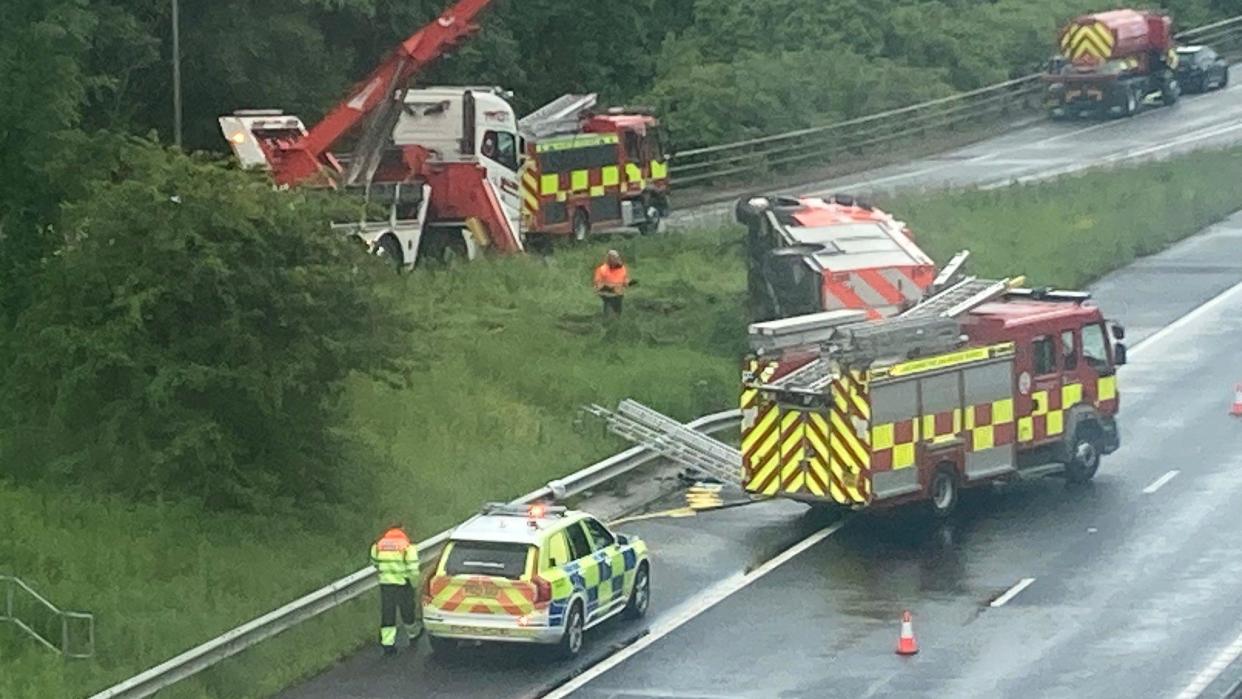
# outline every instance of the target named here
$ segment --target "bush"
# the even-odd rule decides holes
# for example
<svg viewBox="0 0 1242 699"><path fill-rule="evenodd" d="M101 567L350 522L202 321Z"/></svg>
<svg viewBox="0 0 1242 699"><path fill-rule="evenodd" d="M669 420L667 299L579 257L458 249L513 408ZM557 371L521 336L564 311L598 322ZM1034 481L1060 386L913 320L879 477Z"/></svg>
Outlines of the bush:
<svg viewBox="0 0 1242 699"><path fill-rule="evenodd" d="M340 430L343 380L355 369L392 376L394 364L374 358L396 357L402 325L374 301L367 269L358 270L357 249L327 233L328 203L313 194L276 192L264 180L134 141L119 149L112 175L96 182L62 213L63 243L33 280L34 302L18 318L8 343L0 415L0 472L27 480L77 483L140 497L191 496L214 508L259 508L296 498L302 503L340 498L343 434Z"/></svg>

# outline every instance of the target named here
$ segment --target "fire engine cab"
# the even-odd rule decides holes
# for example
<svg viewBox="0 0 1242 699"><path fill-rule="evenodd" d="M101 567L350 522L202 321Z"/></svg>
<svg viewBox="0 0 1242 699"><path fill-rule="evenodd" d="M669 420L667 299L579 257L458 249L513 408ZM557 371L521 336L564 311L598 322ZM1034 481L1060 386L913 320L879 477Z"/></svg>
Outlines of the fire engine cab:
<svg viewBox="0 0 1242 699"><path fill-rule="evenodd" d="M859 310L826 312L753 324L750 328L752 353L745 362L742 397L743 488L752 495L789 498L809 503L859 508L925 502L942 517L954 509L961 489L998 481L1061 474L1073 483L1094 478L1101 456L1119 448L1117 368L1126 362L1123 328L1110 324L1085 292L1022 289L1018 279L988 280L966 277L892 318L871 321Z"/></svg>

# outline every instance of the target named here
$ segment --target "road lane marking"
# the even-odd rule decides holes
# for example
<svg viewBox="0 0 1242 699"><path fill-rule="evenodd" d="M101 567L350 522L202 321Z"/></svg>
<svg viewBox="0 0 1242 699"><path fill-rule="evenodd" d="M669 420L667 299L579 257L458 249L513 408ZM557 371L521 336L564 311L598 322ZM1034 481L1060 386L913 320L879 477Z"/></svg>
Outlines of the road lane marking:
<svg viewBox="0 0 1242 699"><path fill-rule="evenodd" d="M1135 356L1148 347L1212 310L1216 307L1231 300L1234 295L1242 292L1242 282L1239 282L1165 326L1156 332L1143 339L1130 348L1129 356Z"/></svg>
<svg viewBox="0 0 1242 699"><path fill-rule="evenodd" d="M703 595L684 604L669 618L651 628L648 634L576 676L547 695L542 699L562 699L570 694L663 638L708 610L837 532L849 520L842 520L832 525L817 531L767 562L749 572L732 576L711 588Z"/></svg>
<svg viewBox="0 0 1242 699"><path fill-rule="evenodd" d="M1153 494L1179 474L1181 472L1175 469L1170 471L1162 476L1154 482L1146 487L1142 492L1145 494Z"/></svg>
<svg viewBox="0 0 1242 699"><path fill-rule="evenodd" d="M1181 693L1177 695L1177 699L1195 699L1217 679L1223 671L1242 655L1242 636L1240 636L1218 654L1207 667L1203 669Z"/></svg>
<svg viewBox="0 0 1242 699"><path fill-rule="evenodd" d="M990 603L990 607L997 608L1002 606L1010 601L1033 583L1035 582L1035 578L1023 578L1006 592Z"/></svg>

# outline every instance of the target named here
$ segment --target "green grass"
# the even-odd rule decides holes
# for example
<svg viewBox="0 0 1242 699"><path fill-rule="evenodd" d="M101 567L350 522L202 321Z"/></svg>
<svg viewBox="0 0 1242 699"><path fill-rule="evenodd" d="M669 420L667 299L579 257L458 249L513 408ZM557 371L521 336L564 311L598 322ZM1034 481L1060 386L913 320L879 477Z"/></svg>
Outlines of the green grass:
<svg viewBox="0 0 1242 699"><path fill-rule="evenodd" d="M524 257L483 262L450 272L397 277L377 292L409 311L419 324L408 343L415 367L411 387L398 390L360 379L349 387L351 427L364 436L349 478L356 490L351 505L269 516L214 515L182 503L133 503L83 492L57 493L0 485L0 571L20 575L59 605L97 614L97 659L65 662L0 624L0 697L75 697L98 690L363 566L368 542L389 517L400 517L420 539L453 524L485 500L517 496L617 450L622 444L575 410L586 402L609 404L630 395L682 419L734 405L739 354L743 351L745 281L737 230L684 236L617 240L639 282L620 321L604 326L588 288L589 274L607 243L557 251L552 258ZM913 225L927 251L942 262L962 246L975 251L974 268L980 275L1026 273L1032 282L1076 286L1167 245L1242 207L1242 151L1237 150L993 191L913 196L879 203ZM374 600L367 596L161 694L170 697L245 697L266 695L374 638Z"/></svg>

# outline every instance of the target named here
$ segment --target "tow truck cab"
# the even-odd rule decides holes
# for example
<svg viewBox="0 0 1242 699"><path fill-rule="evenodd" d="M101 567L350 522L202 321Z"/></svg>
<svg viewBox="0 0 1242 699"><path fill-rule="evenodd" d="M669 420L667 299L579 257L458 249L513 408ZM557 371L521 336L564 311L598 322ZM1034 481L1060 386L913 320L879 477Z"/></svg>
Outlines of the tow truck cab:
<svg viewBox="0 0 1242 699"><path fill-rule="evenodd" d="M1014 290L1003 299L981 305L960 319L970 345L982 346L1006 342L1014 343L1014 415L1023 416L1016 424L1020 468L1029 464L1067 461L1070 439L1080 427L1098 431L1100 450L1107 455L1120 447L1116 419L1121 403L1116 381L1117 369L1127 361L1123 327L1108 322L1098 307L1085 303L1089 296L1086 292L1034 290Z"/></svg>

